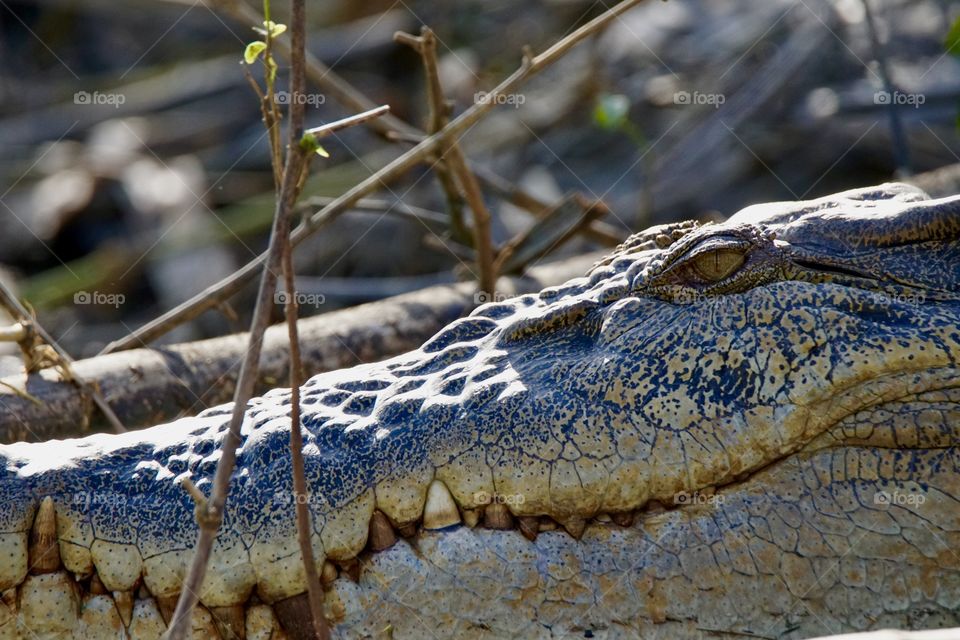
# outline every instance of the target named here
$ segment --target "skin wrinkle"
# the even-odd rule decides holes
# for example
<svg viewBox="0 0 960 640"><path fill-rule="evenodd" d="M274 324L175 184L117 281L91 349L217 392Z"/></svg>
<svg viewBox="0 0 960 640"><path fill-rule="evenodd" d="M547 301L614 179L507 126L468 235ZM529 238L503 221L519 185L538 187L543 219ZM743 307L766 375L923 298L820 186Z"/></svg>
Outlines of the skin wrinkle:
<svg viewBox="0 0 960 640"><path fill-rule="evenodd" d="M330 553L342 566L326 597L335 637L378 637L389 623L395 637L512 637L520 621L541 638L593 632L595 637L697 638L736 635L800 638L832 630L886 626L919 627L958 624L960 561L949 549L960 546L960 435L936 426L958 402L949 382L960 352L958 270L929 268L925 262L955 255L960 203L902 204L915 191L887 185L888 200L861 200L869 192L839 194L830 219L740 218L726 225L668 225L632 237L586 276L550 291L480 308L475 315L440 332L425 348L385 362L317 376L303 387L304 442L319 562ZM135 540L154 594L176 594L176 568L192 545L191 502L175 482L185 476L204 487L229 408L216 408L194 418L117 438L95 437L63 444L0 446L0 533L28 532L38 500L50 494L56 504L64 568L60 571L85 594L93 567L106 569L108 557L85 551L96 539ZM251 592L269 605L302 592L288 496L287 391L277 390L251 404L221 539L210 573L219 586L200 595L206 606L239 604L253 614ZM362 551L372 511L417 513L432 482L443 481L461 509L475 509L476 490L525 500L506 504L514 515L551 517L576 531L542 530L532 543L518 532L456 526L417 533L380 552ZM740 251L753 246L739 268L719 282L703 282L704 274L723 274L718 251ZM592 520L581 533L576 520L630 511L636 518L630 526ZM913 218L933 223L938 240L875 251L871 243L919 242L928 231ZM36 580L6 570L0 536L0 589ZM840 569L852 560L866 574L843 585ZM880 493L930 501L925 504L875 502ZM345 562L359 553L359 583L350 582ZM865 442L847 433L865 420L874 429ZM876 281L847 275L844 266L873 273ZM60 611L40 595L31 606ZM918 290L932 294L917 302L904 297ZM72 500L77 492L95 498L86 505ZM0 640L9 627L0 616Z"/></svg>

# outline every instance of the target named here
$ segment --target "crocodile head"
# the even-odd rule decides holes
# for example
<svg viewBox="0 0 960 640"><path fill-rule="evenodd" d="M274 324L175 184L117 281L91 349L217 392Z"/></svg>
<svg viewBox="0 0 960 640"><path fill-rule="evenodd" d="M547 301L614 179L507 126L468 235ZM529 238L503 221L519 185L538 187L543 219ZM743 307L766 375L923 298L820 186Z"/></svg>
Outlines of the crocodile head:
<svg viewBox="0 0 960 640"><path fill-rule="evenodd" d="M955 624L960 600L960 358L960 199L931 200L909 186L885 185L807 202L752 206L718 225L673 224L636 234L579 280L489 306L451 324L416 351L384 362L315 376L302 388L303 432L315 552L322 565L333 632L340 637L537 637L605 634L611 637L795 637L887 625L917 627ZM159 637L172 609L196 535L192 503L180 484L185 477L208 489L231 408L224 405L176 422L125 435L0 447L0 638ZM289 390L278 389L250 402L229 501L194 621L196 637L296 638L305 634L305 580L296 540L288 442Z"/></svg>

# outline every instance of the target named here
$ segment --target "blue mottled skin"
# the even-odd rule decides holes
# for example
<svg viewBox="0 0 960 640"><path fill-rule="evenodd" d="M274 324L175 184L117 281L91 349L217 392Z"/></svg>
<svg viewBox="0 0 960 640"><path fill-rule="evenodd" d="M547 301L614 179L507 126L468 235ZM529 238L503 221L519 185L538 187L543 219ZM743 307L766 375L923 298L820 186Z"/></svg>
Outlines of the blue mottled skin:
<svg viewBox="0 0 960 640"><path fill-rule="evenodd" d="M369 638L389 627L400 637L551 637L590 632L595 637L801 637L881 625L913 627L957 625L960 585L960 484L960 197L936 200L903 185L884 185L812 201L748 207L721 225L672 224L634 235L583 279L482 308L445 328L420 349L388 361L315 376L302 389L304 448L317 555L331 572L327 602L336 636ZM41 499L53 497L63 574L78 579L74 622L49 623L57 637L96 637L104 618L87 602L129 592L145 621L179 592L181 572L196 537L192 502L179 483L186 477L207 492L231 409L227 404L176 422L129 434L0 447L0 592L14 593L23 626L24 595L39 579L23 552ZM285 603L296 602L306 588L296 546L288 445L289 391L280 389L250 402L228 506L203 594L199 638L230 609L246 616L245 635L274 626L298 638ZM421 528L430 483L442 483L468 526ZM495 495L535 533L473 527ZM375 509L405 535L387 550L364 549ZM17 624L14 606L5 621L0 608L0 639ZM113 595L94 594L92 575ZM123 634L137 625L119 614Z"/></svg>

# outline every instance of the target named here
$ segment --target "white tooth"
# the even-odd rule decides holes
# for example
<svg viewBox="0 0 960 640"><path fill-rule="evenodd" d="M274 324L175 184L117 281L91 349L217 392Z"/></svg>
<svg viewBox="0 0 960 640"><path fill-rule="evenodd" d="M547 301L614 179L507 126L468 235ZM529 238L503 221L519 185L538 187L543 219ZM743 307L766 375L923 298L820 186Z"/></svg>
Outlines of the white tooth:
<svg viewBox="0 0 960 640"><path fill-rule="evenodd" d="M245 626L247 640L276 640L282 632L277 619L270 607L262 604L251 606L247 612Z"/></svg>
<svg viewBox="0 0 960 640"><path fill-rule="evenodd" d="M438 480L434 480L428 489L423 518L423 528L428 529L439 529L458 524L461 520L458 508L445 484Z"/></svg>
<svg viewBox="0 0 960 640"><path fill-rule="evenodd" d="M0 533L0 592L18 586L27 574L28 564L28 535L26 531L13 533Z"/></svg>
<svg viewBox="0 0 960 640"><path fill-rule="evenodd" d="M160 640L166 628L154 598L137 599L134 604L131 623L128 628L129 635L131 640Z"/></svg>
<svg viewBox="0 0 960 640"><path fill-rule="evenodd" d="M61 564L56 531L56 512L53 500L49 495L41 501L32 527L29 553L31 573L37 574L53 572L60 568Z"/></svg>
<svg viewBox="0 0 960 640"><path fill-rule="evenodd" d="M59 572L27 576L20 590L20 616L21 624L40 637L47 635L55 638L68 637L77 624L79 611L79 600L76 583L71 575L63 570Z"/></svg>
<svg viewBox="0 0 960 640"><path fill-rule="evenodd" d="M108 594L84 597L80 619L73 633L74 640L84 640L96 638L122 640L127 636L121 619L112 599Z"/></svg>
<svg viewBox="0 0 960 640"><path fill-rule="evenodd" d="M101 540L96 540L91 547L91 555L101 581L108 590L115 591L124 591L132 589L141 575L142 569L142 561L139 551L135 545L114 543Z"/></svg>

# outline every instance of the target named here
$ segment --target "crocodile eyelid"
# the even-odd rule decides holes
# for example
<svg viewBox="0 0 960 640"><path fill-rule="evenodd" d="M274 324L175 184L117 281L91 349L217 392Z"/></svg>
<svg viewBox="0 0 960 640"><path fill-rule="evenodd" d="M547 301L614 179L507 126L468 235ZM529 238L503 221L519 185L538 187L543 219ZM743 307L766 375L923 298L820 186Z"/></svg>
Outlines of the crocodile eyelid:
<svg viewBox="0 0 960 640"><path fill-rule="evenodd" d="M717 284L735 275L747 263L753 244L747 240L728 236L715 236L703 240L676 257L661 273L661 277L669 278L675 276L682 280L691 284Z"/></svg>

